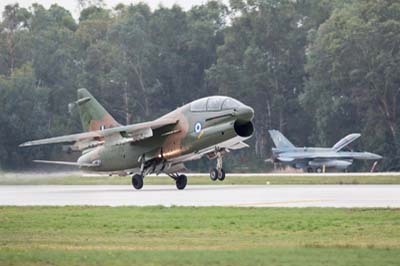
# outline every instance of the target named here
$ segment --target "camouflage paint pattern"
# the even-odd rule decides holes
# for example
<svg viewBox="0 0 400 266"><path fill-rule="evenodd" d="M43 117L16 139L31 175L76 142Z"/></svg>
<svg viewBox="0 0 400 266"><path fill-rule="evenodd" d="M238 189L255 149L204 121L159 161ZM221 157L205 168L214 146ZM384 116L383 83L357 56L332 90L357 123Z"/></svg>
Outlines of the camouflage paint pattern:
<svg viewBox="0 0 400 266"><path fill-rule="evenodd" d="M177 169L179 165L186 161L200 158L204 155L219 153L236 146L240 148L248 146L244 144L238 146L242 141L251 137L254 129L251 121L254 114L253 109L230 97L214 96L200 99L185 105L153 121L125 126L121 126L99 103L86 89L79 89L77 104L80 112L83 130L88 132L25 142L20 147L48 144L71 142L76 150L82 150L82 154L76 165L84 170L97 171L118 171L141 168L141 166L146 169L147 173L165 171L166 167L170 169Z"/></svg>
<svg viewBox="0 0 400 266"><path fill-rule="evenodd" d="M87 170L106 171L117 171L123 169L136 169L140 167L140 158L145 157L146 161L151 160L167 161L174 158L194 153L206 148L216 146L220 143L238 136L238 134L235 130L235 124L244 113L244 118L243 123L251 123L250 121L253 117L253 109L242 104L235 110L220 110L214 111L192 112L190 108L191 104L189 103L154 121L167 119L179 121L174 125L162 127L153 131L153 137L136 142L110 146L105 145L94 149L87 152L79 159L78 163L90 163L97 160L101 161L101 165ZM201 123L201 130L196 132L196 123ZM251 127L251 132L247 137L251 137L253 129Z"/></svg>
<svg viewBox="0 0 400 266"><path fill-rule="evenodd" d="M99 103L86 89L83 88L78 90L77 94L78 96L78 100L77 102L79 109L82 126L84 131L92 131L121 126Z"/></svg>

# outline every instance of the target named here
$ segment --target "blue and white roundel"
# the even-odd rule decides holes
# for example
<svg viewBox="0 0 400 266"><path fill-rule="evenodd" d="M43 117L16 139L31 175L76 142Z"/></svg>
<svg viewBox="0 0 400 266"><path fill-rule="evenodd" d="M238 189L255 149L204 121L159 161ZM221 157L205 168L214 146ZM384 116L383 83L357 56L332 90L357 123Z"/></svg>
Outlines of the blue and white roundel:
<svg viewBox="0 0 400 266"><path fill-rule="evenodd" d="M202 126L200 122L197 122L194 127L194 129L195 133L199 133L202 129Z"/></svg>

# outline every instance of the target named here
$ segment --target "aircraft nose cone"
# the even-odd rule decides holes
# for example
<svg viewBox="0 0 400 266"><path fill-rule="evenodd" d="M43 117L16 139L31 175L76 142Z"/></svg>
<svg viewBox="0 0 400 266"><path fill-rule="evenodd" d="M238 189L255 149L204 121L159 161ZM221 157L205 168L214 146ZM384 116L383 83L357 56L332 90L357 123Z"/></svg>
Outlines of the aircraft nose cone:
<svg viewBox="0 0 400 266"><path fill-rule="evenodd" d="M382 156L377 154L371 153L370 155L373 160L381 160L383 157Z"/></svg>
<svg viewBox="0 0 400 266"><path fill-rule="evenodd" d="M248 106L244 105L239 107L236 113L237 119L241 121L245 121L247 122L252 120L254 116L254 109Z"/></svg>

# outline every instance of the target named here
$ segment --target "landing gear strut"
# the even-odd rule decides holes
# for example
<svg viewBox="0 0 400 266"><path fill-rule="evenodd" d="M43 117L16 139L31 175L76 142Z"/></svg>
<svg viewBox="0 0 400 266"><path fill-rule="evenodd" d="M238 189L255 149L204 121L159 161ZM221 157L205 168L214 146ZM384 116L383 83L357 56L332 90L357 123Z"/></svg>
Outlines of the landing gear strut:
<svg viewBox="0 0 400 266"><path fill-rule="evenodd" d="M225 179L225 172L222 167L223 163L221 151L217 149L216 150L217 163L216 168L211 169L210 174L210 179L213 181L219 180L222 181Z"/></svg>
<svg viewBox="0 0 400 266"><path fill-rule="evenodd" d="M140 173L138 174L134 174L132 177L132 184L135 189L140 190L143 186L143 181L145 168L145 163L144 156L141 156L139 159L140 163L141 161Z"/></svg>

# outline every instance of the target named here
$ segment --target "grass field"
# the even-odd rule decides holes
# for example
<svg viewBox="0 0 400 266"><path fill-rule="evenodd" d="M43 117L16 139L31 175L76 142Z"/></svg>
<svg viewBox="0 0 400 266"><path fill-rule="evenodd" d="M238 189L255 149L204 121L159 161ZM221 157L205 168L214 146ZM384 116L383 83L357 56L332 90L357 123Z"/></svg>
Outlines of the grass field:
<svg viewBox="0 0 400 266"><path fill-rule="evenodd" d="M200 176L192 176L188 173L188 184L194 185L197 184L205 185L210 184L261 184L400 184L400 173L397 175L387 175L365 176L356 174L347 176L341 175L297 175L273 176L269 175L253 176L230 176L228 173L224 182L212 182L208 175ZM109 176L84 176L77 174L72 175L68 174L63 175L61 174L56 175L40 174L29 175L29 174L16 174L0 174L0 185L41 185L45 184L58 185L92 185L97 184L101 185L110 184L120 185L122 184L131 185L131 177ZM173 180L165 176L150 176L145 178L145 184L174 184Z"/></svg>
<svg viewBox="0 0 400 266"><path fill-rule="evenodd" d="M400 209L374 209L286 208L240 208L148 207L142 208L132 207L0 207L0 265L170 265L364 265L400 265Z"/></svg>

